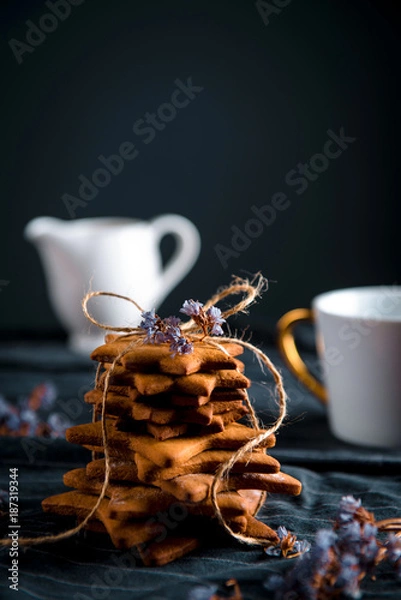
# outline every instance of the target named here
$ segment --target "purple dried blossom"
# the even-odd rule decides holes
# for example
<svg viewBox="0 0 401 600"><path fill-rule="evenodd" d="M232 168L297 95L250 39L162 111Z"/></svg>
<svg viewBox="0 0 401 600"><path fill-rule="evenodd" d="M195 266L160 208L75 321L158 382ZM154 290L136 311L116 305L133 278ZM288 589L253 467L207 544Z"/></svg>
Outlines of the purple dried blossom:
<svg viewBox="0 0 401 600"><path fill-rule="evenodd" d="M278 544L266 547L264 550L268 556L282 556L290 558L296 554L307 552L310 550L310 543L304 540L297 540L296 536L292 534L283 526L279 526L276 532L279 538Z"/></svg>
<svg viewBox="0 0 401 600"><path fill-rule="evenodd" d="M140 327L146 331L145 342L160 344L166 343L170 344L170 349L174 358L175 354L190 354L193 350L193 344L182 333L180 326L181 322L180 319L174 316L170 316L162 320L153 310L147 312L143 312Z"/></svg>
<svg viewBox="0 0 401 600"><path fill-rule="evenodd" d="M182 337L182 333L180 327L178 326L173 326L166 323L166 319L162 323L164 330L165 342L170 343L175 342L178 338Z"/></svg>
<svg viewBox="0 0 401 600"><path fill-rule="evenodd" d="M180 354L189 354L193 352L193 345L191 341L183 335L181 328L181 321L178 317L170 316L162 320L153 310L141 313L142 319L140 326L146 333L145 338L145 343L155 343L159 344L166 343L170 344L170 349L173 355ZM203 304L197 301L191 299L185 301L179 311L191 317L203 332L204 336L211 335L222 335L223 331L220 325L226 321L222 316L220 309L213 306L206 311L203 308Z"/></svg>
<svg viewBox="0 0 401 600"><path fill-rule="evenodd" d="M357 554L362 569L367 572L371 572L376 565L378 557L380 552L381 546L377 539L378 530L376 526L366 522L361 528L361 541L360 546L356 548L355 552L360 554Z"/></svg>
<svg viewBox="0 0 401 600"><path fill-rule="evenodd" d="M222 317L221 311L218 307L212 306L207 310L206 315L208 323L208 327L210 327L210 335L223 335L223 330L221 325L227 321Z"/></svg>
<svg viewBox="0 0 401 600"><path fill-rule="evenodd" d="M5 419L9 414L12 410L12 408L9 402L1 395L0 396L0 420Z"/></svg>
<svg viewBox="0 0 401 600"><path fill-rule="evenodd" d="M316 537L316 542L311 551L303 553L296 561L295 566L281 578L276 576L269 578L265 584L267 588L275 591L274 600L283 600L292 597L302 600L317 600L319 596L317 586L315 585L316 581L322 581L330 566L332 558L332 545L337 537L335 533L330 530L321 530ZM285 528L282 528L279 535L284 534Z"/></svg>
<svg viewBox="0 0 401 600"><path fill-rule="evenodd" d="M318 530L314 543L310 552L302 554L297 560L294 567L283 576L272 577L264 584L267 589L274 591L274 600L281 600L292 597L302 600L328 600L332 598L346 597L356 599L361 597L360 583L366 575L374 576L374 568L383 560L388 560L401 579L401 538L391 533L384 544L377 539L378 531L373 515L361 506L360 500L356 500L351 496L342 498L334 526L335 530ZM277 531L281 545L290 534L281 526ZM266 554L277 555L273 548Z"/></svg>
<svg viewBox="0 0 401 600"><path fill-rule="evenodd" d="M203 332L205 336L208 335L223 335L223 330L221 326L225 321L219 308L214 306L209 307L205 312L202 303L191 299L185 301L180 311L188 316L190 316Z"/></svg>
<svg viewBox="0 0 401 600"><path fill-rule="evenodd" d="M163 343L168 343L170 340L168 335L164 331L160 330L155 330L151 335L149 341L152 343L160 344Z"/></svg>
<svg viewBox="0 0 401 600"><path fill-rule="evenodd" d="M181 321L178 317L172 316L166 317L163 321L168 328L179 328Z"/></svg>
<svg viewBox="0 0 401 600"><path fill-rule="evenodd" d="M315 540L315 547L318 553L320 554L327 551L336 543L338 538L337 534L333 531L329 529L322 529L317 532Z"/></svg>
<svg viewBox="0 0 401 600"><path fill-rule="evenodd" d="M387 553L387 557L390 563L395 570L397 577L401 579L401 538L397 536L393 533L389 533L385 546Z"/></svg>
<svg viewBox="0 0 401 600"><path fill-rule="evenodd" d="M150 311L146 311L141 314L142 320L140 324L140 328L144 329L147 335L146 337L146 341L152 341L152 339L157 330L157 323L159 319L155 313L155 308Z"/></svg>
<svg viewBox="0 0 401 600"><path fill-rule="evenodd" d="M33 436L38 435L46 435L50 432L53 437L63 437L67 428L73 424L60 413L49 414L45 409L51 407L57 398L57 390L53 383L49 382L45 382L35 386L28 396L19 397L17 405L12 405L0 395L0 424L4 429L5 435ZM47 417L47 422L42 419Z"/></svg>
<svg viewBox="0 0 401 600"><path fill-rule="evenodd" d="M40 385L41 408L48 410L53 407L58 395L57 387L51 382L45 382Z"/></svg>
<svg viewBox="0 0 401 600"><path fill-rule="evenodd" d="M313 584L312 575L313 563L309 554L307 553L302 555L297 559L294 567L286 572L284 576L276 574L269 577L264 583L264 587L268 590L274 592L273 600L286 600L292 598L299 600L318 600L318 591Z"/></svg>
<svg viewBox="0 0 401 600"><path fill-rule="evenodd" d="M341 555L340 561L340 565L335 584L335 588L341 590L343 594L351 598L361 598L361 593L359 585L360 581L361 571L358 558L352 554L348 553Z"/></svg>
<svg viewBox="0 0 401 600"><path fill-rule="evenodd" d="M302 554L310 551L311 547L311 543L306 540L296 540L293 547L293 552L297 553Z"/></svg>
<svg viewBox="0 0 401 600"><path fill-rule="evenodd" d="M353 520L347 521L347 513L341 510L345 503L340 503L340 512L342 516L342 525L339 524L338 519L335 525L338 538L337 546L341 555L351 554L357 558L361 573L365 574L371 572L377 564L381 546L377 539L378 528L372 523L365 520L366 515L371 516L361 505L360 501L354 504L355 511L354 512ZM350 497L346 501L348 507L352 507L352 503Z"/></svg>
<svg viewBox="0 0 401 600"><path fill-rule="evenodd" d="M324 577L332 561L333 555L333 547L337 540L337 535L334 531L327 529L322 529L317 532L315 539L315 543L310 552L311 560L316 574L321 577Z"/></svg>
<svg viewBox="0 0 401 600"><path fill-rule="evenodd" d="M30 409L25 410L21 411L20 416L21 426L26 428L26 432L25 435L32 436L34 435L37 427L39 423L39 418L36 412Z"/></svg>
<svg viewBox="0 0 401 600"><path fill-rule="evenodd" d="M276 533L281 541L287 536L288 536L288 530L283 526L279 526Z"/></svg>
<svg viewBox="0 0 401 600"><path fill-rule="evenodd" d="M352 496L345 496L340 500L339 508L336 519L338 524L341 525L353 521L354 517L356 513L361 507L361 499L357 500Z"/></svg>
<svg viewBox="0 0 401 600"><path fill-rule="evenodd" d="M150 310L152 311L145 311L141 313L142 320L140 324L140 327L146 329L153 328L155 325L158 319L157 315L155 313L155 309Z"/></svg>
<svg viewBox="0 0 401 600"><path fill-rule="evenodd" d="M188 316L193 318L198 316L202 314L203 312L203 304L198 301L195 301L191 299L189 300L185 300L179 312L180 312Z"/></svg>
<svg viewBox="0 0 401 600"><path fill-rule="evenodd" d="M337 530L338 540L340 544L344 551L348 551L349 548L353 548L356 544L360 544L362 540L361 535L361 528L360 524L356 521L350 521L345 524Z"/></svg>
<svg viewBox="0 0 401 600"><path fill-rule="evenodd" d="M48 418L47 423L51 430L50 437L55 438L64 437L66 429L73 424L63 414L59 413L52 413Z"/></svg>
<svg viewBox="0 0 401 600"><path fill-rule="evenodd" d="M181 354L189 354L193 352L193 343L188 340L182 336L180 337L176 337L170 344L170 349L173 353L174 357L176 353Z"/></svg>
<svg viewBox="0 0 401 600"><path fill-rule="evenodd" d="M19 431L21 424L20 416L19 416L18 412L14 409L12 409L6 416L4 420L4 422L7 428L10 432L15 432L15 433Z"/></svg>

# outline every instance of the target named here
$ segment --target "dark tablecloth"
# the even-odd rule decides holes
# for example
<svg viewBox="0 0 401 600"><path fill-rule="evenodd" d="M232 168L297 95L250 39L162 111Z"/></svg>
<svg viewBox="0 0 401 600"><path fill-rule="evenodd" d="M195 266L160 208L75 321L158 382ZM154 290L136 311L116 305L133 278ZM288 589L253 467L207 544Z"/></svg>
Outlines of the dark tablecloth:
<svg viewBox="0 0 401 600"><path fill-rule="evenodd" d="M120 600L144 598L154 600L186 598L190 589L200 585L222 584L233 576L239 581L244 598L255 600L272 597L262 586L269 574L291 568L291 562L283 559L267 558L259 548L246 547L224 536L184 558L161 568L132 567L118 562L122 555L100 536L81 532L75 537L58 543L32 547L21 551L19 559L19 595L9 589L8 572L11 560L7 549L0 550L0 597L71 600L105 599ZM324 408L301 387L285 369L276 350L271 347L264 347L269 356L282 369L289 398L289 417L277 436L277 444L272 453L282 464L284 471L300 479L304 485L301 497L270 496L259 516L273 528L284 525L302 539L312 540L317 529L330 526L341 496L351 494L361 499L365 508L374 512L378 519L401 515L401 452L355 447L338 441L329 432ZM2 437L0 441L0 488L8 488L9 467L17 467L19 472L21 536L35 536L61 531L69 525L65 520L41 513L40 501L47 496L65 491L62 481L63 473L70 468L82 466L89 460L89 453L60 439L52 440ZM52 381L59 390L58 410L76 423L84 423L91 419L90 411L82 400L83 394L94 382L94 367L90 361L73 355L58 343L19 343L0 345L0 394L15 400L43 381ZM251 392L258 413L266 425L274 419L275 413L271 376L261 374L257 364L251 356L246 356L246 374L254 381ZM364 581L365 598L401 598L401 587L392 574L383 567L377 581Z"/></svg>

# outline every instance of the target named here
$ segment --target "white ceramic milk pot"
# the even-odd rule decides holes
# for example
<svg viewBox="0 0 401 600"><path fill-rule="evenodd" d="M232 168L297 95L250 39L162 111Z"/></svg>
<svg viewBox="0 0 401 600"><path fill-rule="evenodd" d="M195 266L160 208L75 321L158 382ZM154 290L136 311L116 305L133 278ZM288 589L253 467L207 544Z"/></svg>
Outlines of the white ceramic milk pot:
<svg viewBox="0 0 401 600"><path fill-rule="evenodd" d="M200 237L197 229L189 220L179 215L165 214L148 221L125 218L92 218L67 221L49 217L39 217L27 224L24 233L26 238L36 245L44 266L50 298L54 309L61 322L69 333L70 348L86 354L103 342L105 332L88 322L82 311L81 302L88 290L112 292L131 297L145 310L157 308L168 294L192 268L198 257L200 249ZM103 297L91 300L89 310L98 321L115 326L137 325L140 320L140 314L131 303L112 298ZM163 267L159 248L161 239L169 233L175 237L176 247L171 259Z"/></svg>

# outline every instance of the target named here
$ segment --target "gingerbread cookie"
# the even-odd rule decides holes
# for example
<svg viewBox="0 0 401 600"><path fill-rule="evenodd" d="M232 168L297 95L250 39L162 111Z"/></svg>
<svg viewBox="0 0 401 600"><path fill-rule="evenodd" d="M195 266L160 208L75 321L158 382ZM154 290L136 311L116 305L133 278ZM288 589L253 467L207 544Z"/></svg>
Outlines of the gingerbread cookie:
<svg viewBox="0 0 401 600"><path fill-rule="evenodd" d="M117 366L113 370L110 376L110 384L119 386L124 385L137 389L141 395L155 395L170 392L195 396L205 396L209 397L216 387L233 389L240 388L242 389L250 387L250 381L241 373L234 369L210 372L194 373L190 375L180 376L168 375L160 373L132 373L127 371L122 367ZM103 385L107 374L107 369L102 375L100 380Z"/></svg>
<svg viewBox="0 0 401 600"><path fill-rule="evenodd" d="M255 430L237 423L232 423L222 432L201 436L189 436L166 440L161 442L145 434L133 434L129 432L123 432L116 429L115 423L108 421L107 426L109 446L115 456L116 451L126 452L128 449L138 452L161 467L170 466L183 463L204 450L211 449L226 449L235 450L251 439L255 437ZM102 435L101 422L74 426L66 430L66 437L68 441L82 445L90 449L99 450L102 445ZM265 439L261 447L268 448L275 446L275 436L272 435ZM263 429L258 432L263 434Z"/></svg>
<svg viewBox="0 0 401 600"><path fill-rule="evenodd" d="M281 472L269 474L251 473L244 473L232 475L219 481L217 491L226 491L246 489L257 489L266 491L272 493L277 493L297 495L301 492L301 487L300 483L292 477ZM200 502L204 500L209 496L214 477L212 474L190 474L186 475L182 475L170 480L160 480L155 483L163 490L173 495L179 500L186 502Z"/></svg>
<svg viewBox="0 0 401 600"><path fill-rule="evenodd" d="M233 357L242 354L243 348L239 344L231 343L225 343L221 344L225 351L219 349L206 343L198 342L194 344L194 351L188 355L177 355L173 358L168 344L149 344L137 343L124 339L104 344L92 352L91 358L101 363L112 363L119 355L125 349L131 344L132 348L122 357L120 362L127 371L144 373L149 372L153 373L157 372L175 375L188 375L200 371L210 371L222 369L234 369L238 367Z"/></svg>
<svg viewBox="0 0 401 600"><path fill-rule="evenodd" d="M109 466L110 470L110 480L114 481L138 483L145 480L138 478L138 469L134 461L125 461L113 458L110 458L110 462ZM90 462L85 466L86 474L89 479L99 479L103 482L105 475L105 459L98 459Z"/></svg>
<svg viewBox="0 0 401 600"><path fill-rule="evenodd" d="M157 480L164 479L168 480L181 475L200 473L214 473L219 466L224 463L231 457L232 453L228 450L207 450L198 454L187 461L168 468L161 467L138 453L135 454L135 461L137 469L137 475L144 483L152 483ZM247 455L235 462L232 471L234 473L241 473L249 471L260 473L277 473L280 469L280 463L272 457L259 450Z"/></svg>

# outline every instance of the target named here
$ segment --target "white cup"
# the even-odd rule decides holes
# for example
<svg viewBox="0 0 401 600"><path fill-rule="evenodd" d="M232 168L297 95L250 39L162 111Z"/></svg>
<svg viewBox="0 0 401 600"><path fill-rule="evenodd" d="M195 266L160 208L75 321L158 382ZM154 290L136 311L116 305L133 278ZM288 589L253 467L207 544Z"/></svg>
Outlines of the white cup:
<svg viewBox="0 0 401 600"><path fill-rule="evenodd" d="M331 430L338 438L351 443L380 447L401 447L401 286L378 286L337 290L319 295L312 302L313 310L297 309L286 314L279 322L279 344L290 370L323 402L327 404ZM317 346L324 382L324 386L311 374L298 353L292 331L295 324L306 319L316 321Z"/></svg>

